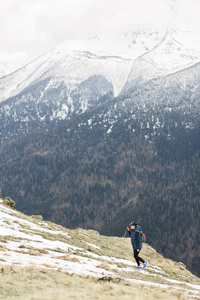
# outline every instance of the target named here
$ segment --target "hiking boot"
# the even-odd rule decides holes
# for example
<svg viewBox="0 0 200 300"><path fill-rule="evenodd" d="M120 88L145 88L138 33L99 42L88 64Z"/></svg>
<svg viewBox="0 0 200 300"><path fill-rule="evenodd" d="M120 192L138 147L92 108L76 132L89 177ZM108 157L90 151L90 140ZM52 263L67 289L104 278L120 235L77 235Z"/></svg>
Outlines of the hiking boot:
<svg viewBox="0 0 200 300"><path fill-rule="evenodd" d="M143 265L143 269L145 269L145 268L147 264L147 263L146 261Z"/></svg>

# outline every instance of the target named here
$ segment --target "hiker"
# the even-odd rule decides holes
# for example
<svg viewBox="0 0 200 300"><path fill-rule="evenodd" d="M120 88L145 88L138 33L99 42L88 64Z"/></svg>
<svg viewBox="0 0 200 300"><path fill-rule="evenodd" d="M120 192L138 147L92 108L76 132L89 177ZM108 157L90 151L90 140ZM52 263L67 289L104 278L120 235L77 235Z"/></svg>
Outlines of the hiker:
<svg viewBox="0 0 200 300"><path fill-rule="evenodd" d="M131 241L134 253L134 257L136 261L137 265L136 269L141 269L140 262L144 263L143 264L143 270L146 267L147 263L142 258L138 256L142 247L142 243L140 237L140 229L141 229L139 225L135 222L131 222L126 228L126 229L131 237Z"/></svg>

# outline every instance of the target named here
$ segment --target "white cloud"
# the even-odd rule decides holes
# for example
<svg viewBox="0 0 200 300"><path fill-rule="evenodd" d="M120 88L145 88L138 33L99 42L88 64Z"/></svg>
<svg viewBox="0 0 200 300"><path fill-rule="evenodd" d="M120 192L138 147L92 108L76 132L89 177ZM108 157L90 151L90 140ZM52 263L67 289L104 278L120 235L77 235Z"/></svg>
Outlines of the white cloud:
<svg viewBox="0 0 200 300"><path fill-rule="evenodd" d="M199 16L200 6L200 0L177 0L175 1L176 5L176 17L177 27L178 25L181 29L190 31L193 30L200 30L200 20Z"/></svg>

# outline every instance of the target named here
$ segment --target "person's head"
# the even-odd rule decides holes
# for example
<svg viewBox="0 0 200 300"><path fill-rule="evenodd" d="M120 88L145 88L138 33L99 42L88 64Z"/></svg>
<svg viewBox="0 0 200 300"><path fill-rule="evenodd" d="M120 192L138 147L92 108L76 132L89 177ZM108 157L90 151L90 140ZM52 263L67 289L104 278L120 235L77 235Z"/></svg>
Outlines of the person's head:
<svg viewBox="0 0 200 300"><path fill-rule="evenodd" d="M129 226L130 226L131 230L134 230L136 228L137 224L136 222L131 222Z"/></svg>

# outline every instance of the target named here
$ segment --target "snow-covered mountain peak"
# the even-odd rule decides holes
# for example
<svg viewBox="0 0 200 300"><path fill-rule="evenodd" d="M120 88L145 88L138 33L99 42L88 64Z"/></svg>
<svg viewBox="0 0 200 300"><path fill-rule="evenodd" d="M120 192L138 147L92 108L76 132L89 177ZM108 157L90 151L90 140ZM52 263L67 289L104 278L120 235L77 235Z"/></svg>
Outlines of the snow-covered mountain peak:
<svg viewBox="0 0 200 300"><path fill-rule="evenodd" d="M73 56L77 53L85 52L89 52L95 55L102 56L116 56L120 57L124 59L136 59L136 58L152 48L163 39L163 37L166 33L166 31L149 31L141 31L130 33L132 32L126 32L122 34L115 34L115 35L107 33L85 40L68 40L50 51L49 53L52 59L57 60L69 55Z"/></svg>
<svg viewBox="0 0 200 300"><path fill-rule="evenodd" d="M125 89L130 88L134 84L135 80L148 80L162 76L164 76L183 70L188 67L194 65L200 61L200 50L198 42L198 35L196 34L191 35L190 32L186 32L184 36L180 30L169 29L171 30L166 31L161 40L158 40L158 43L152 48L144 53L135 60L133 61L133 65L126 84ZM186 37L188 34L188 40Z"/></svg>
<svg viewBox="0 0 200 300"><path fill-rule="evenodd" d="M158 46L147 54L150 56L163 72L170 72L173 70L177 71L186 67L186 66L194 64L199 61L199 56L200 52L199 49L192 48L188 46L188 43L183 44L179 39L179 35L177 32L169 31L165 36L161 43L157 45Z"/></svg>
<svg viewBox="0 0 200 300"><path fill-rule="evenodd" d="M32 62L8 76L1 78L0 83L1 94L0 101L3 101L18 94L29 86L51 77L54 86L59 85L62 81L67 86L75 87L93 76L103 76L113 87L114 96L118 96L125 86L130 86L131 82L142 78L146 80L152 78L169 74L181 70L198 62L200 55L200 43L199 32L183 32L177 29L170 29L168 30L153 31L151 30L125 33L111 36L106 34L86 40L69 40Z"/></svg>

